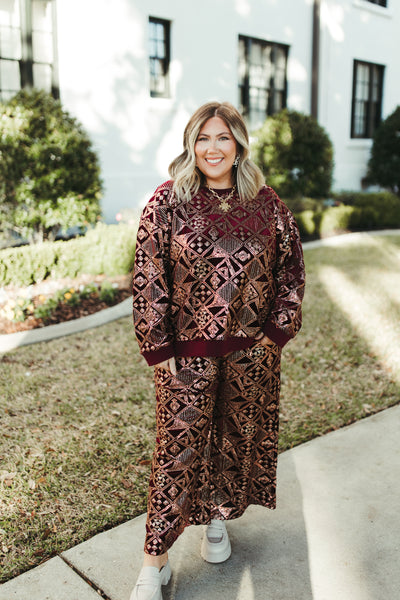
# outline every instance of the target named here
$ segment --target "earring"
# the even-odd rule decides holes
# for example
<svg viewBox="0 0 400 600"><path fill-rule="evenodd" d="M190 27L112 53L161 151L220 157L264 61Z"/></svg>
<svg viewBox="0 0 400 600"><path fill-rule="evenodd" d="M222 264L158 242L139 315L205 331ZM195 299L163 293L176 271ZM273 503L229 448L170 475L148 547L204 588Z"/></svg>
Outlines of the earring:
<svg viewBox="0 0 400 600"><path fill-rule="evenodd" d="M233 161L233 166L236 167L238 167L240 159L240 157L241 156L237 155L234 162Z"/></svg>

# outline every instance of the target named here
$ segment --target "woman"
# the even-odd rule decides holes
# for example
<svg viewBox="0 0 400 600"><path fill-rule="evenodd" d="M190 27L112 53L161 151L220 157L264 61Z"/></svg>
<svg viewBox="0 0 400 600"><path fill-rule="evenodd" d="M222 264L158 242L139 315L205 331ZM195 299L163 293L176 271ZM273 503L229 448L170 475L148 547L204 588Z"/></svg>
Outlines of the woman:
<svg viewBox="0 0 400 600"><path fill-rule="evenodd" d="M207 524L201 548L201 556L210 563L222 562L230 556L231 548L224 521L239 517L251 503L275 509L281 348L299 331L301 324L301 306L304 290L304 264L297 226L288 208L264 182L261 172L249 158L249 137L240 113L229 103L210 102L199 108L189 120L184 133L184 151L171 164L169 170L172 180L161 185L143 210L137 236L133 290L133 311L136 334L141 353L154 370L157 405L157 440L153 458L149 490L144 563L130 600L162 600L161 586L168 583L171 573L167 551L188 524Z"/></svg>

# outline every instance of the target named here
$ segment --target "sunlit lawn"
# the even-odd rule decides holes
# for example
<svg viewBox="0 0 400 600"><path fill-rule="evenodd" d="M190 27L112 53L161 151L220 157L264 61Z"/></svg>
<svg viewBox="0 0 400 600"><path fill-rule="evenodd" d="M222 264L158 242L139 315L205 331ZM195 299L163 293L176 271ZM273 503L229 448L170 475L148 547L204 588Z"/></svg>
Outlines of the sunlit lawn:
<svg viewBox="0 0 400 600"><path fill-rule="evenodd" d="M154 433L154 392L151 370L137 352L131 320L127 318L81 334L19 349L4 355L0 361L1 436L0 441L0 528L1 580L5 580L86 539L96 533L132 518L145 510L147 481ZM307 290L304 306L304 325L300 334L284 350L280 449L284 450L397 403L400 398L400 235L387 237L370 237L343 247L306 250Z"/></svg>
<svg viewBox="0 0 400 600"><path fill-rule="evenodd" d="M332 429L339 427L400 401L400 236L363 237L363 241L355 239L342 246L305 251L307 282L304 306L304 326L295 340L284 351L280 441L282 450Z"/></svg>

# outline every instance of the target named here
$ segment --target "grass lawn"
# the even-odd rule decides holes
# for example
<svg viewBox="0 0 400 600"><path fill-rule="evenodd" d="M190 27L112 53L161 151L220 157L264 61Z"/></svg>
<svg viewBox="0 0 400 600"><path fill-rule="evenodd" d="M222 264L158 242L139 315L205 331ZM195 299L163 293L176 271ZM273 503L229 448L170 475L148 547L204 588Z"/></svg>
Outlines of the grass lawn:
<svg viewBox="0 0 400 600"><path fill-rule="evenodd" d="M41 344L19 348L0 357L0 403L1 414L0 463L0 581L4 581L38 564L49 557L145 511L148 474L154 435L154 394L152 371L138 353L130 318L126 318L87 332ZM400 236L370 237L343 246L306 250L307 284L302 332L284 349L280 447L281 451L400 402Z"/></svg>

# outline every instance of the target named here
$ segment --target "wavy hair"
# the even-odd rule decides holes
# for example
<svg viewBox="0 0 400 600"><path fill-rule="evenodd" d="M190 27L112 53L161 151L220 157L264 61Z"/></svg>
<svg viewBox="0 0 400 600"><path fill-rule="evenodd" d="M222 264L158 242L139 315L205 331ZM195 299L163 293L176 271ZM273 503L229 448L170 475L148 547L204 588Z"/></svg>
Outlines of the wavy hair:
<svg viewBox="0 0 400 600"><path fill-rule="evenodd" d="M169 166L169 173L174 182L173 189L175 196L179 199L184 199L188 200L197 193L200 187L206 184L205 177L196 165L195 146L199 133L203 126L210 118L218 116L226 123L237 143L237 151L239 155L239 163L237 167L232 169L232 181L236 184L241 202L255 198L265 181L261 171L249 157L249 137L246 126L242 117L236 108L228 102L208 102L196 110L185 127L183 139L183 152L173 160Z"/></svg>

